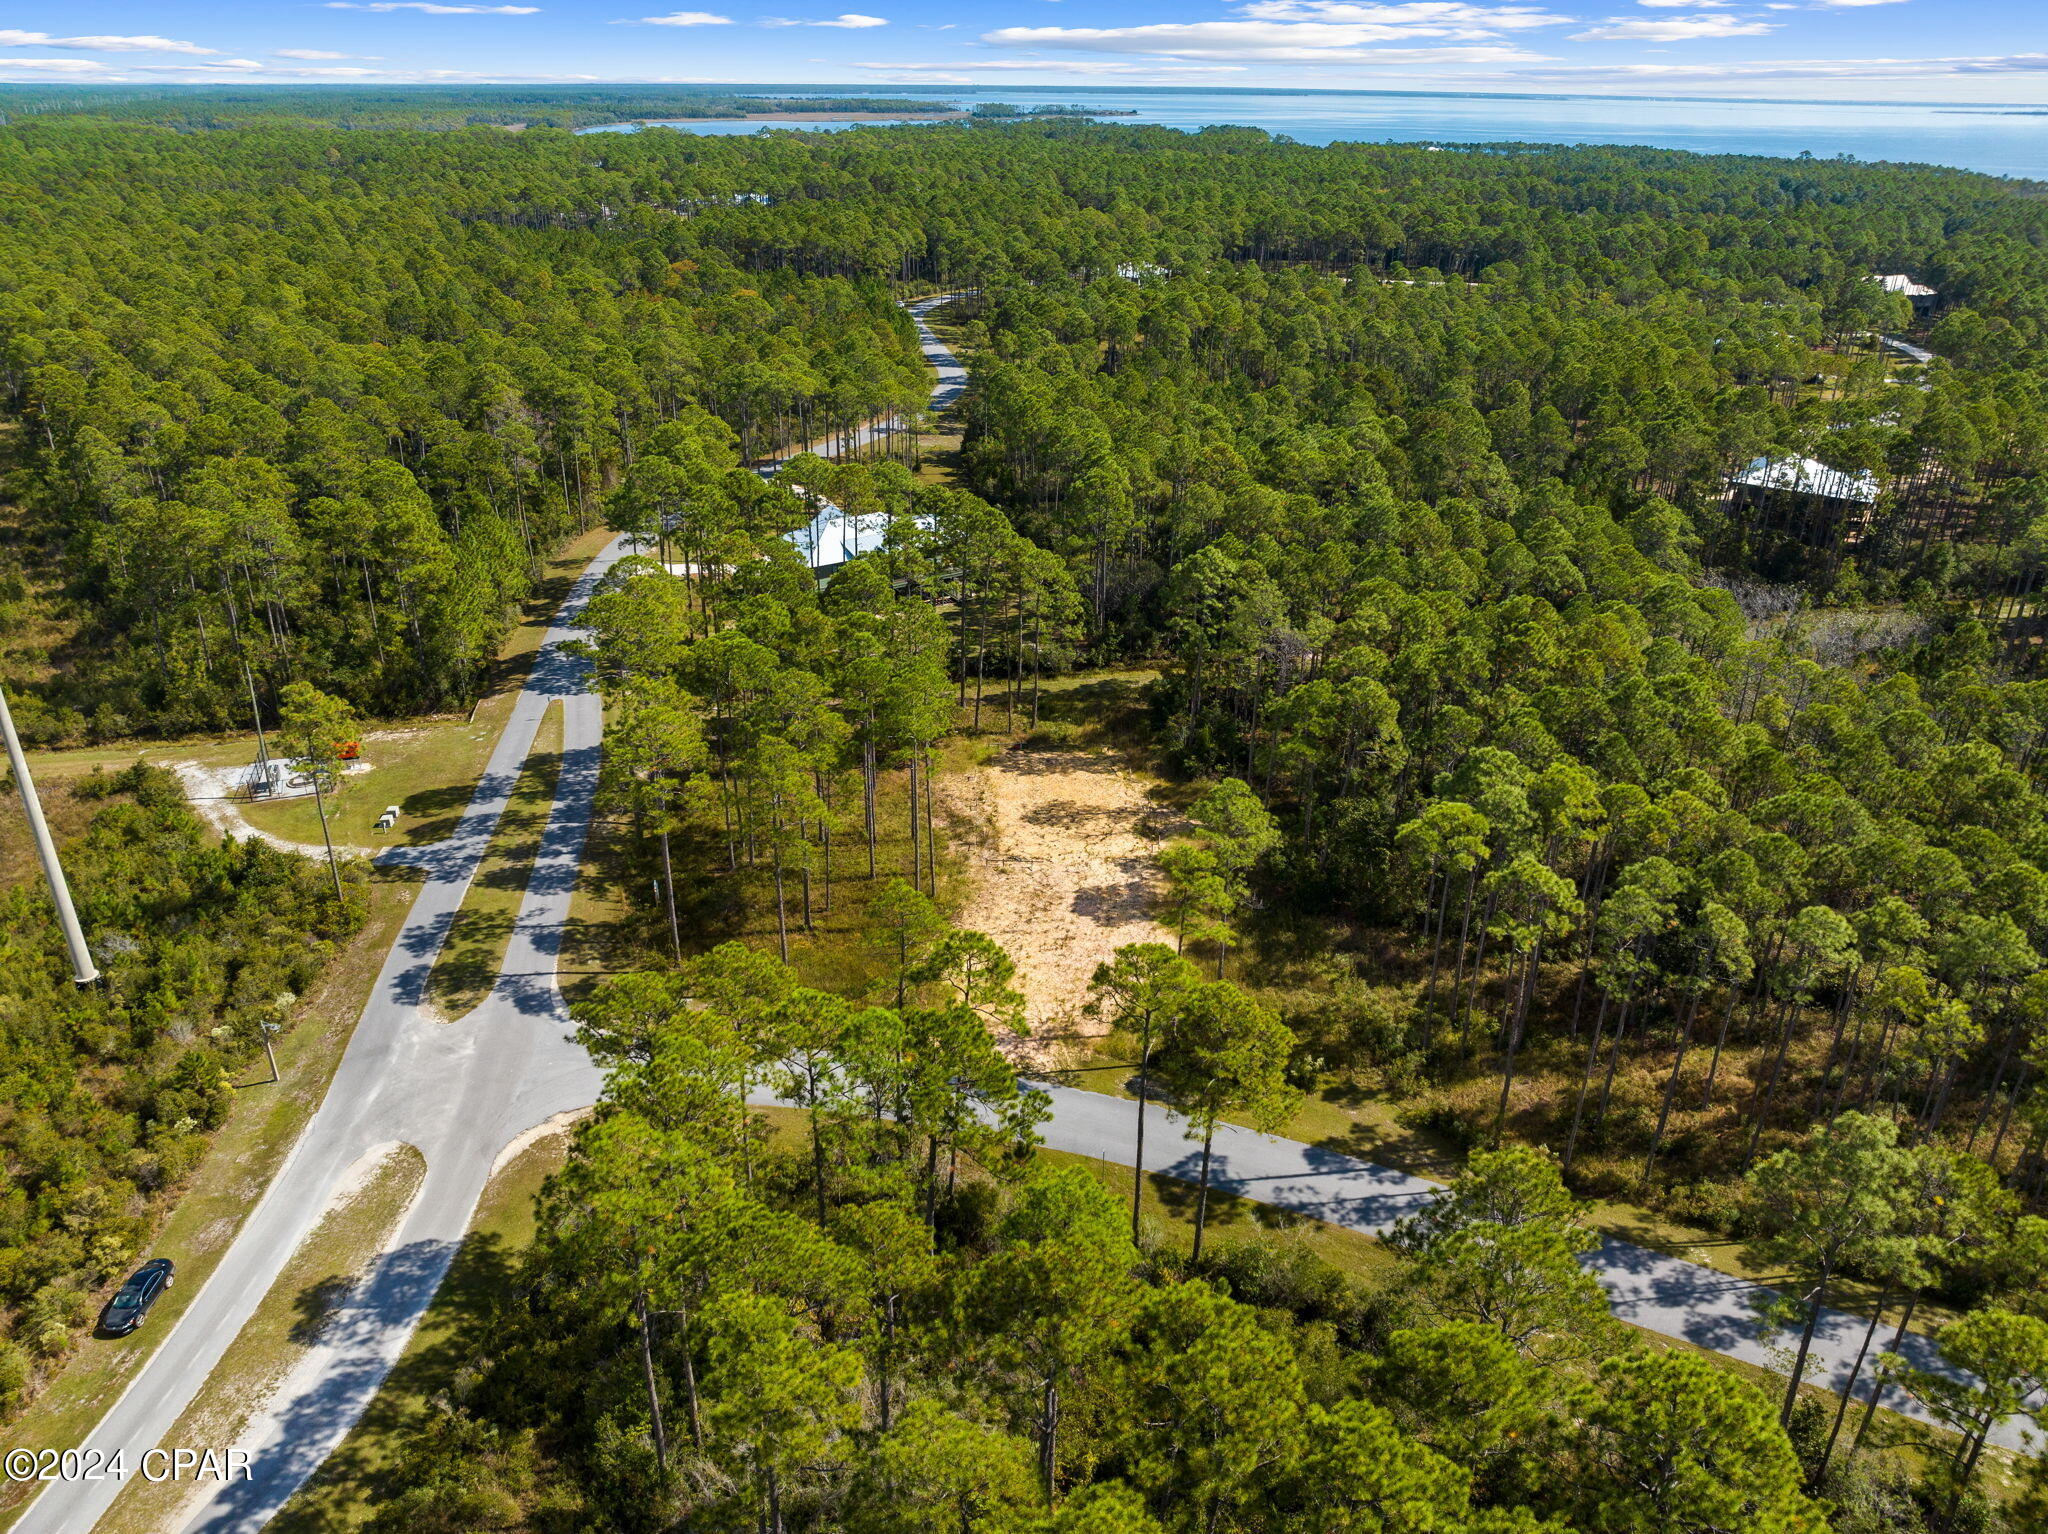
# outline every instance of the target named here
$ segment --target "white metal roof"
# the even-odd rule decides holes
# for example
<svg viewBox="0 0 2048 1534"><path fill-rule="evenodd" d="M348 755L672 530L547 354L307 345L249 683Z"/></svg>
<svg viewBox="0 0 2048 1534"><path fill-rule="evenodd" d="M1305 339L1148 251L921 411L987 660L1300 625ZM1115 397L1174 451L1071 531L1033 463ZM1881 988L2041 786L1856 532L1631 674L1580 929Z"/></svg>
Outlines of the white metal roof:
<svg viewBox="0 0 2048 1534"><path fill-rule="evenodd" d="M1872 280L1878 281L1886 291L1911 297L1938 297L1937 290L1916 281L1906 274L1875 275Z"/></svg>
<svg viewBox="0 0 2048 1534"><path fill-rule="evenodd" d="M1878 500L1879 484L1875 475L1868 472L1854 473L1838 469L1810 458L1789 458L1774 460L1759 456L1742 472L1731 477L1733 484L1870 504Z"/></svg>

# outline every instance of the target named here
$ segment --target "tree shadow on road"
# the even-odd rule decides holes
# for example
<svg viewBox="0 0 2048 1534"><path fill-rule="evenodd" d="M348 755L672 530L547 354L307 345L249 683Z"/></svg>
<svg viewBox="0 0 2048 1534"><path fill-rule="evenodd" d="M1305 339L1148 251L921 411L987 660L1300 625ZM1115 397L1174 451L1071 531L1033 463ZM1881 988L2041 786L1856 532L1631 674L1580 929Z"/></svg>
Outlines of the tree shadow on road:
<svg viewBox="0 0 2048 1534"><path fill-rule="evenodd" d="M297 1317L288 1334L292 1342L300 1346L310 1346L317 1342L330 1320L346 1301L354 1287L354 1279L346 1275L331 1275L303 1288L294 1299L293 1304Z"/></svg>
<svg viewBox="0 0 2048 1534"><path fill-rule="evenodd" d="M465 1238L410 1347L393 1368L352 1431L281 1514L266 1526L274 1534L323 1534L349 1525L344 1510L374 1507L394 1493L390 1480L397 1452L411 1421L437 1397L455 1393L461 1379L487 1356L500 1308L514 1291L518 1258L497 1233L473 1232Z"/></svg>

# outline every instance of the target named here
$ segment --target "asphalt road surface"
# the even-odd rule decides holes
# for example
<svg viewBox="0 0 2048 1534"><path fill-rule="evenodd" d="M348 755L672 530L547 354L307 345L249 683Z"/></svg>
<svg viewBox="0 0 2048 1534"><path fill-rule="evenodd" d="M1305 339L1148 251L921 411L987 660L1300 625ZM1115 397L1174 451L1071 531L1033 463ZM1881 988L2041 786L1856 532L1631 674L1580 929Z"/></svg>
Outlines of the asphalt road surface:
<svg viewBox="0 0 2048 1534"><path fill-rule="evenodd" d="M563 603L457 832L439 844L384 853L382 862L417 865L425 881L384 965L326 1099L203 1290L82 1446L137 1458L164 1439L359 1157L394 1140L423 1152L427 1176L396 1237L333 1320L322 1341L282 1385L242 1442L253 1451L250 1479L226 1485L186 1527L195 1534L244 1534L261 1528L345 1436L394 1363L451 1262L497 1155L518 1136L555 1115L596 1101L602 1076L570 1037L555 966L589 822L601 747L601 711L580 662L561 648L593 586L623 551L623 539L599 554ZM564 705L564 757L555 800L501 974L489 998L459 1023L438 1022L422 1009L427 977L518 777L546 706ZM1437 1184L1308 1145L1225 1126L1216 1133L1214 1187L1361 1232L1377 1233L1430 1197ZM1783 1340L1772 1346L1756 1316L1758 1285L1611 1239L1586 1257L1624 1321L1783 1373ZM1047 1146L1128 1166L1133 1159L1135 1104L1101 1094L1051 1087L1054 1114L1042 1131ZM18 1534L74 1534L91 1529L118 1492L119 1482L50 1482L14 1525ZM1846 1377L1866 1325L1860 1317L1830 1311L1817 1336L1807 1378L1826 1386ZM1155 1103L1146 1133L1154 1170L1192 1180L1199 1156ZM937 377L934 405L951 404L964 386L964 369L922 321L934 298L910 306ZM1916 1336L1904 1351L1931 1366L1932 1346ZM1995 1440L2017 1447L2025 1423L2014 1423ZM1914 1409L1894 1390L1887 1406Z"/></svg>
<svg viewBox="0 0 2048 1534"><path fill-rule="evenodd" d="M416 1146L427 1160L424 1182L395 1240L336 1317L312 1367L298 1371L255 1430L263 1434L249 1480L231 1483L193 1522L195 1530L258 1529L345 1434L381 1382L448 1267L496 1156L517 1135L563 1110L594 1101L601 1076L572 1041L555 979L555 958L587 829L600 749L601 716L580 662L560 649L569 623L620 549L614 543L587 568L559 613L456 833L434 846L388 851L380 861L415 865L424 881L379 975L325 1100L205 1286L82 1447L126 1450L129 1464L162 1441L326 1207L343 1175L370 1149L396 1140ZM428 974L498 822L549 703L564 705L564 757L558 793L500 977L487 1001L458 1023L440 1023L422 1008ZM14 1525L19 1534L78 1534L92 1527L120 1488L114 1481L50 1482Z"/></svg>
<svg viewBox="0 0 2048 1534"><path fill-rule="evenodd" d="M1794 1337L1769 1337L1759 1318L1757 1304L1774 1296L1766 1286L1610 1237L1581 1259L1607 1290L1615 1315L1637 1326L1787 1375ZM1288 1209L1343 1228L1378 1235L1433 1196L1441 1184L1301 1143L1222 1124L1213 1146L1212 1187L1258 1203ZM1127 1166L1134 1161L1136 1102L1071 1087L1042 1087L1052 1099L1053 1117L1039 1129L1047 1147ZM1804 1379L1840 1392L1863 1340L1868 1318L1828 1309L1817 1330ZM1183 1127L1155 1103L1148 1105L1146 1140L1148 1169L1189 1181L1199 1180L1199 1148L1183 1139ZM1858 1403L1868 1399L1875 1355L1892 1344L1897 1310L1873 1340L1858 1388ZM1898 1350L1918 1367L1934 1370L1942 1365L1929 1339L1910 1334ZM1993 1435L1996 1443L2020 1448L2033 1424L2018 1418ZM1885 1392L1886 1408L1925 1418L1915 1404L1896 1387Z"/></svg>

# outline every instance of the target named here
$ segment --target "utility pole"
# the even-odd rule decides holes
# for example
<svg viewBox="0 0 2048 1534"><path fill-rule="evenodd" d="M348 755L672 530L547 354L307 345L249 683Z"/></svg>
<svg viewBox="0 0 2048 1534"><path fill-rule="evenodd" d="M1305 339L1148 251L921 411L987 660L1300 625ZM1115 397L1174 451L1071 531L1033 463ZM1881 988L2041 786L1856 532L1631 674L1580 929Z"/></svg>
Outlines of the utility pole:
<svg viewBox="0 0 2048 1534"><path fill-rule="evenodd" d="M309 766L320 823L335 896L338 904L345 904L345 897L338 870L338 863L331 837L328 820L324 806L324 797L320 780L322 763L314 760Z"/></svg>
<svg viewBox="0 0 2048 1534"><path fill-rule="evenodd" d="M101 976L87 946L53 840L50 834L3 689L0 692L0 732L4 737L16 783L69 952L76 983L81 986L92 984Z"/></svg>
<svg viewBox="0 0 2048 1534"><path fill-rule="evenodd" d="M268 797L273 787L266 739L261 722L261 709L252 673L245 653L240 659L252 708L252 716L256 732L259 755L258 774L262 785L261 796Z"/></svg>

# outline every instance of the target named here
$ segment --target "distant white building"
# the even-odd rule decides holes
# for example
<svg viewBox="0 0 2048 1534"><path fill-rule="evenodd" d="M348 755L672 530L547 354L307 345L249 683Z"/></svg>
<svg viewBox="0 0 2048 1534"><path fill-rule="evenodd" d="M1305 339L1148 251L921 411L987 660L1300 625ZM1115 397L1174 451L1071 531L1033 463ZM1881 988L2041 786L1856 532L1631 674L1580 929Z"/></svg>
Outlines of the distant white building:
<svg viewBox="0 0 2048 1534"><path fill-rule="evenodd" d="M1872 280L1878 282L1886 292L1908 297L1916 318L1924 319L1930 316L1938 305L1940 296L1938 291L1904 274L1873 275Z"/></svg>
<svg viewBox="0 0 2048 1534"><path fill-rule="evenodd" d="M1758 525L1783 530L1806 542L1819 545L1858 535L1867 526L1882 489L1876 475L1870 472L1842 470L1809 457L1757 458L1730 479L1732 511L1753 517Z"/></svg>
<svg viewBox="0 0 2048 1534"><path fill-rule="evenodd" d="M1877 477L1871 472L1841 470L1811 458L1794 457L1776 460L1759 456L1731 480L1736 486L1814 496L1824 499L1851 501L1867 505L1876 503L1880 489Z"/></svg>

